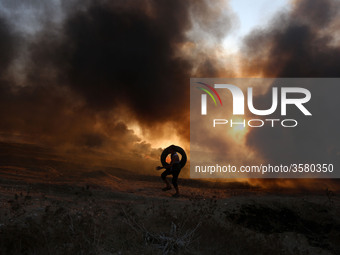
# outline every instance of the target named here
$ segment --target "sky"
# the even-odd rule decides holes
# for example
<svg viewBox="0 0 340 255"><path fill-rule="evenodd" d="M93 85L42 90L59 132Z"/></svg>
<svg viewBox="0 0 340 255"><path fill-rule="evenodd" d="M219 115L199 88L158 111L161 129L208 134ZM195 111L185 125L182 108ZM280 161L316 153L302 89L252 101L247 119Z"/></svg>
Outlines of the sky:
<svg viewBox="0 0 340 255"><path fill-rule="evenodd" d="M237 17L237 21L236 28L224 39L223 44L227 51L237 52L238 51L243 38L248 34L254 29L258 28L265 27L273 16L282 11L287 10L291 7L291 0L258 0L254 1L244 0L231 0L229 3L230 7Z"/></svg>
<svg viewBox="0 0 340 255"><path fill-rule="evenodd" d="M0 0L0 140L35 143L69 153L91 153L111 159L120 167L134 169L137 164L149 169L159 162L159 156L163 148L175 143L190 152L189 129L189 85L190 77L339 77L339 2L334 0L316 1L298 0L294 1L196 0L152 0L82 1L78 0L22 1ZM255 152L266 160L272 158L271 150L259 142L266 139L266 133L258 132L246 132L238 149L246 148ZM286 135L284 151L299 150L292 138L298 135L292 131ZM329 144L320 142L322 149L329 152L332 157L338 153L340 144L334 143L330 149ZM335 117L335 129L331 129L330 136L335 135L338 121ZM221 146L227 149L230 139L222 142ZM264 100L269 96L264 93L257 100Z"/></svg>

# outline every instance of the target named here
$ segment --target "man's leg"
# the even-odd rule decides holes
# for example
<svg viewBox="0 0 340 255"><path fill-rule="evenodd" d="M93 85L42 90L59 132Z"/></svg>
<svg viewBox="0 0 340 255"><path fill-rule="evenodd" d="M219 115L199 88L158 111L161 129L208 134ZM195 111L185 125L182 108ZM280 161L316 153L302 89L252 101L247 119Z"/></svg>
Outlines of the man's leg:
<svg viewBox="0 0 340 255"><path fill-rule="evenodd" d="M179 195L179 190L177 182L178 178L178 174L173 174L172 183L176 191L175 196L176 194Z"/></svg>
<svg viewBox="0 0 340 255"><path fill-rule="evenodd" d="M179 173L180 173L181 168L179 167L181 166L175 166L173 170L172 176L173 174L172 183L176 191L177 192L173 195L175 196L179 196L179 190L177 182Z"/></svg>
<svg viewBox="0 0 340 255"><path fill-rule="evenodd" d="M178 187L179 186L175 187L176 193L175 192L175 196L176 194L179 195L179 191Z"/></svg>
<svg viewBox="0 0 340 255"><path fill-rule="evenodd" d="M166 186L166 187L161 190L167 191L165 190L169 190L171 189L171 185L170 184L166 178L166 176L170 174L169 171L169 169L166 169L161 175L162 180L165 182Z"/></svg>

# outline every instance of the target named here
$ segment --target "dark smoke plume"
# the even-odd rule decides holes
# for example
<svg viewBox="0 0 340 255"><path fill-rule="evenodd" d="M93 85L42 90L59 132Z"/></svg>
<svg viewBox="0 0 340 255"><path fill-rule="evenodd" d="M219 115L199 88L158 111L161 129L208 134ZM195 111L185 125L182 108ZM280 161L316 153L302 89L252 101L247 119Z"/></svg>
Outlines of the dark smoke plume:
<svg viewBox="0 0 340 255"><path fill-rule="evenodd" d="M293 10L287 13L281 13L267 29L255 31L245 39L244 51L246 55L243 64L244 71L251 74L260 74L266 77L280 77L284 78L299 77L303 78L334 77L340 77L340 48L336 26L339 19L339 2L330 0L324 1L296 1ZM334 85L332 89L324 87L322 83L312 82L308 88L312 94L312 100L306 105L312 113L313 117L305 117L299 112L295 112L288 117L299 120L299 126L295 128L269 128L252 129L247 138L247 144L261 153L269 162L282 163L291 162L295 163L308 162L334 163L340 167L340 143L338 129L340 122L338 111L340 104L338 98L340 87ZM271 87L267 93L254 99L255 105L264 108L271 104ZM278 113L272 118L283 118Z"/></svg>
<svg viewBox="0 0 340 255"><path fill-rule="evenodd" d="M177 135L187 144L189 137L189 80L194 68L203 70L193 56L182 54L181 49L187 44L196 44L188 35L188 31L195 28L203 32L209 32L211 40L220 40L231 27L231 21L228 15L216 15L222 14L218 7L204 0L194 1L184 1L180 0L166 1L147 0L133 1L58 1L48 4L38 1L31 1L19 3L4 1L0 4L2 8L0 15L0 48L0 111L1 117L0 138L5 139L11 136L55 146L74 147L96 149L105 148L110 152L118 150L129 157L156 155L151 147L129 129L125 121L137 122L146 134L163 137ZM203 65L209 64L209 71L204 70L204 75L214 74L216 68L205 55ZM163 130L171 130L170 134L164 134Z"/></svg>

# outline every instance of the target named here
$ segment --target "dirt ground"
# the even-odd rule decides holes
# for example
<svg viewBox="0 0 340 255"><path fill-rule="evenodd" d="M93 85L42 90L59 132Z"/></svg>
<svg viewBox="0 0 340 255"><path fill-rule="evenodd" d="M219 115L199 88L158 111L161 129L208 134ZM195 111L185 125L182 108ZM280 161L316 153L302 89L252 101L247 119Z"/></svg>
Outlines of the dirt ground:
<svg viewBox="0 0 340 255"><path fill-rule="evenodd" d="M76 162L32 145L10 144L0 143L0 254L340 254L340 199L334 182L317 186L280 188L250 185L246 182L219 183L187 179L180 179L181 198L172 198L173 189L167 192L160 191L163 186L159 176L140 175L127 170L101 165L89 165L82 161Z"/></svg>

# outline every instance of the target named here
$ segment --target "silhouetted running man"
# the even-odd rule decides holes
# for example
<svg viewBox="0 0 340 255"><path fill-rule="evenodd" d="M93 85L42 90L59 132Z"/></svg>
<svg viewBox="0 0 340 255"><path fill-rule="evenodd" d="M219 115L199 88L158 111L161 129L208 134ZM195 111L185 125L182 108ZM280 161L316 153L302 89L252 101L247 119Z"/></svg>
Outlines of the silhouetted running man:
<svg viewBox="0 0 340 255"><path fill-rule="evenodd" d="M166 169L161 175L162 180L165 182L166 186L166 187L161 190L166 191L171 189L171 185L170 184L166 178L167 175L171 175L173 176L172 181L172 183L176 191L176 193L172 196L175 197L179 197L179 191L177 182L179 173L180 173L181 169L180 160L178 155L174 149L171 146L169 151L171 155L171 161L169 166L167 167L163 167L159 166L155 169L159 170L165 168Z"/></svg>

